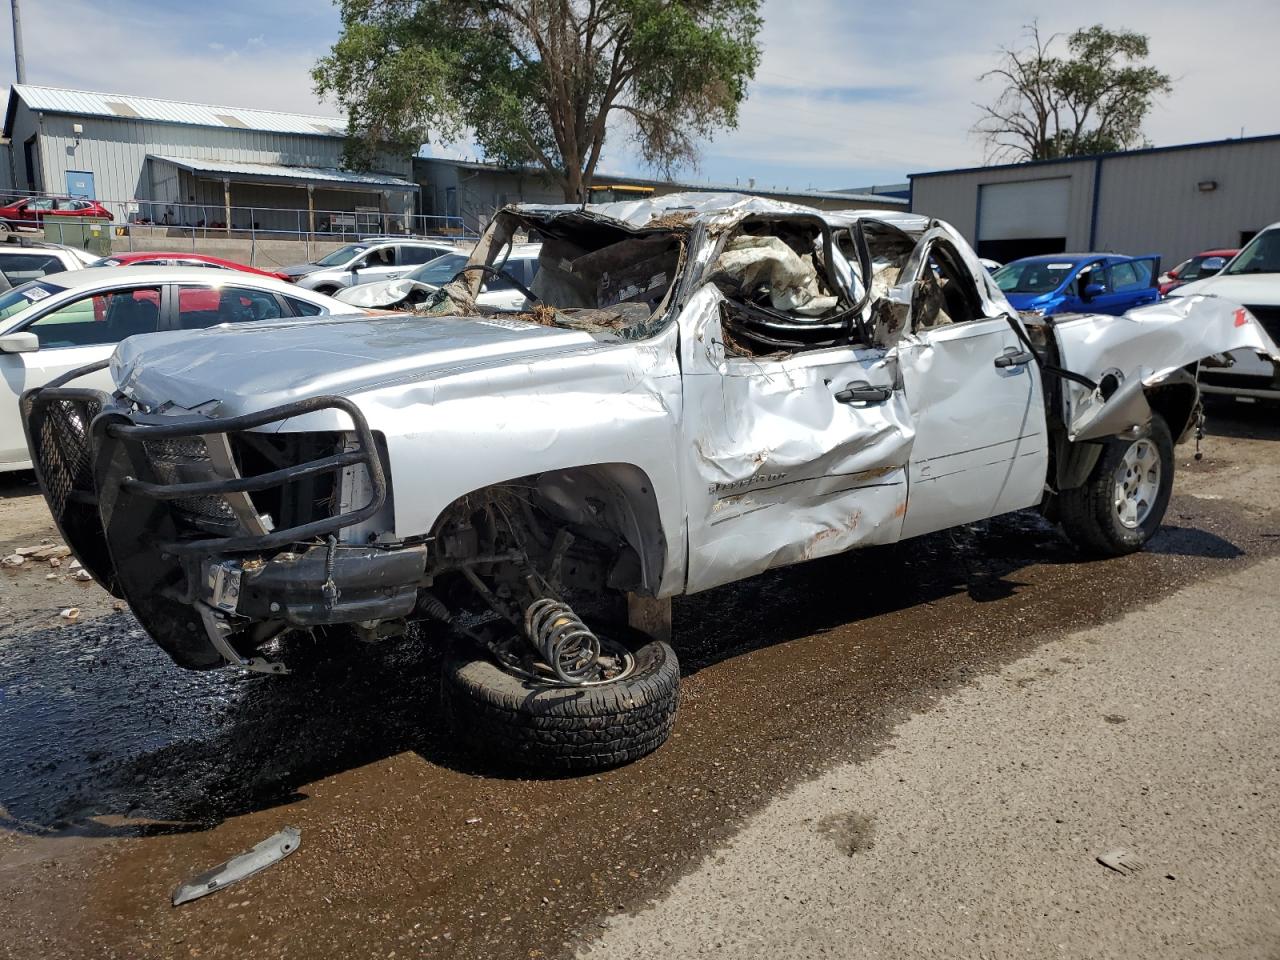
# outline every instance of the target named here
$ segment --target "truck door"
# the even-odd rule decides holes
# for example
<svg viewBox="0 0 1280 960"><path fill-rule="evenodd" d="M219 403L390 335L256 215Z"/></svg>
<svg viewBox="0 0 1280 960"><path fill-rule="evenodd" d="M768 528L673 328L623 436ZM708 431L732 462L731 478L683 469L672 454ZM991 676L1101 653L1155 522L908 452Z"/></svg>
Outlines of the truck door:
<svg viewBox="0 0 1280 960"><path fill-rule="evenodd" d="M976 266L969 264L941 229L926 234L902 273L914 279L910 316L911 334L899 343L899 361L907 401L916 429L909 470L909 496L901 536L914 536L1016 510L1038 503L1043 494L1047 465L1047 438L1040 372L1031 353L1023 345L1004 314L993 309L978 292Z"/></svg>
<svg viewBox="0 0 1280 960"><path fill-rule="evenodd" d="M734 335L733 304L715 284L707 283L690 298L679 318L684 405L682 471L688 521L689 553L687 591L695 592L782 565L844 551L855 546L897 541L907 501L907 466L914 432L893 350L848 344L809 349L748 350Z"/></svg>

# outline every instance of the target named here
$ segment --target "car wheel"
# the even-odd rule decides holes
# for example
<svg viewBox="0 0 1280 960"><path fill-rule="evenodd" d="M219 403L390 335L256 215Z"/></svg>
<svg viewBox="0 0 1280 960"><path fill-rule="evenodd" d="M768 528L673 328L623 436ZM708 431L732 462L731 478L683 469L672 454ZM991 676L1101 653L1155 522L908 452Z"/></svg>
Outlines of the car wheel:
<svg viewBox="0 0 1280 960"><path fill-rule="evenodd" d="M556 772L586 771L619 765L653 752L668 738L674 724L678 705L679 664L672 646L626 626L613 626L598 631L605 652L620 658L625 667L617 678L588 686L564 686L512 666L511 659L498 645L496 655L481 655L473 644L459 642L444 663L443 686L444 707L461 739L490 760ZM519 644L529 645L522 637L514 637Z"/></svg>
<svg viewBox="0 0 1280 960"><path fill-rule="evenodd" d="M338 292L339 288L335 286L327 285L314 288L317 293L328 296L332 296Z"/></svg>
<svg viewBox="0 0 1280 960"><path fill-rule="evenodd" d="M11 225L6 221L0 221L0 235L7 234L12 231Z"/></svg>
<svg viewBox="0 0 1280 960"><path fill-rule="evenodd" d="M1173 441L1167 424L1158 414L1154 414L1148 427L1138 437L1110 438L1085 485L1060 493L1060 522L1068 538L1083 551L1101 556L1117 556L1140 550L1160 527L1170 499L1174 476Z"/></svg>

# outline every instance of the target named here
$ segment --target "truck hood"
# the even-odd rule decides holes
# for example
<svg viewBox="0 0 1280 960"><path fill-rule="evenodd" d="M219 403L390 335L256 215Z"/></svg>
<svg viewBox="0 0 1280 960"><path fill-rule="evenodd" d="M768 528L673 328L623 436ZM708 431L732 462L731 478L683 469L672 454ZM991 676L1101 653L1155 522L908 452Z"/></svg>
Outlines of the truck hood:
<svg viewBox="0 0 1280 960"><path fill-rule="evenodd" d="M120 391L152 409L171 403L221 418L243 414L317 395L351 396L399 383L412 383L473 370L518 363L535 356L575 350L596 344L589 334L543 326L514 318L430 318L400 314L275 323L249 323L197 331L175 331L128 338L118 346L111 360L111 372Z"/></svg>
<svg viewBox="0 0 1280 960"><path fill-rule="evenodd" d="M1182 285L1170 292L1170 297L1183 297L1199 295L1210 295L1243 304L1274 305L1280 306L1280 273L1259 273L1255 274L1218 275Z"/></svg>

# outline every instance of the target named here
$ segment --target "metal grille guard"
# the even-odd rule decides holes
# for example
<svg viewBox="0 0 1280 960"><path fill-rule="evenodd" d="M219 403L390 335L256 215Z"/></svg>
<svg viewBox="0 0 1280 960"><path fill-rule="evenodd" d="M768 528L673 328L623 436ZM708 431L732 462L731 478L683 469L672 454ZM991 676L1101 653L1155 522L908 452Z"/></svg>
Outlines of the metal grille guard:
<svg viewBox="0 0 1280 960"><path fill-rule="evenodd" d="M166 440L234 433L326 409L339 409L352 419L359 448L255 476L172 484L153 483L127 476L120 482L123 489L135 495L161 500L253 492L277 486L312 475L363 463L373 489L368 503L361 508L300 525L251 536L219 537L167 543L163 549L174 554L219 553L273 549L324 535L365 521L380 511L386 501L386 481L375 440L362 411L347 398L336 396L320 396L274 407L260 412L219 420L185 418L171 423L134 424L113 422L105 427L108 437L126 441Z"/></svg>

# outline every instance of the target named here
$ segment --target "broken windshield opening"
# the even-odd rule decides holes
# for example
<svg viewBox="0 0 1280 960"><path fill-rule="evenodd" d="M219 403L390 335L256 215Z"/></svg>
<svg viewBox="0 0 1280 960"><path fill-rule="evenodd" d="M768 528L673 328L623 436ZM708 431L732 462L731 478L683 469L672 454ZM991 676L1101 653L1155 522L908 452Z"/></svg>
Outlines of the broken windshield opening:
<svg viewBox="0 0 1280 960"><path fill-rule="evenodd" d="M629 230L587 213L527 214L512 210L502 212L477 246L462 274L425 304L421 310L433 315L485 313L493 309L476 303L479 279L503 268L518 232L540 241L536 273L527 291L534 295L503 313L544 325L587 331L600 339L642 339L655 333L666 319L671 294L682 263L686 240L685 230L668 228Z"/></svg>

